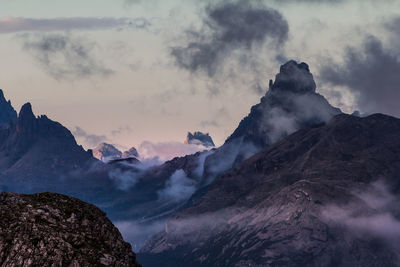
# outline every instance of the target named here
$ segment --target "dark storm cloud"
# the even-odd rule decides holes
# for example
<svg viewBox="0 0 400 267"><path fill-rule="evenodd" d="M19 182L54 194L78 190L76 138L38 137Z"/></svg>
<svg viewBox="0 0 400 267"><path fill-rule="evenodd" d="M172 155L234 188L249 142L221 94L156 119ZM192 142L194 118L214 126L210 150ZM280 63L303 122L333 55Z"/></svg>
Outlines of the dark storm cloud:
<svg viewBox="0 0 400 267"><path fill-rule="evenodd" d="M88 134L86 131L79 127L75 127L74 131L72 132L75 137L81 139L88 147L93 148L106 141L107 141L107 137L103 135L100 135Z"/></svg>
<svg viewBox="0 0 400 267"><path fill-rule="evenodd" d="M348 47L345 55L343 64L337 64L329 62L322 67L320 77L322 81L337 86L345 86L351 89L355 94L358 107L364 113L379 112L400 116L400 109L399 105L400 93L400 63L398 59L399 53L399 49L395 52L384 48L382 42L374 36L370 36L364 40L363 48Z"/></svg>
<svg viewBox="0 0 400 267"><path fill-rule="evenodd" d="M83 17L67 18L38 19L21 17L17 18L14 17L0 18L0 33L29 32L41 32L58 31L81 30L92 30L112 28L127 28L131 27L138 28L146 28L151 25L149 21L143 18L130 19L128 18L87 18Z"/></svg>
<svg viewBox="0 0 400 267"><path fill-rule="evenodd" d="M250 2L230 3L223 2L222 4L207 7L202 29L197 31L195 30L187 30L185 36L188 40L184 45L172 47L171 54L175 59L178 66L193 72L200 71L204 72L210 77L214 76L219 66L232 56L233 53L238 50L251 51L257 46L263 45L267 42L274 48L284 45L288 37L289 26L287 22L278 11L268 8L260 4L250 4ZM247 55L243 55L242 59L247 59Z"/></svg>
<svg viewBox="0 0 400 267"><path fill-rule="evenodd" d="M96 44L81 38L75 38L69 35L59 34L41 34L36 36L28 35L24 35L21 37L24 43L23 48L32 54L44 70L52 77L58 80L80 78L86 78L97 75L102 76L107 76L113 74L113 71L104 66L102 62L97 59L94 54L94 51Z"/></svg>

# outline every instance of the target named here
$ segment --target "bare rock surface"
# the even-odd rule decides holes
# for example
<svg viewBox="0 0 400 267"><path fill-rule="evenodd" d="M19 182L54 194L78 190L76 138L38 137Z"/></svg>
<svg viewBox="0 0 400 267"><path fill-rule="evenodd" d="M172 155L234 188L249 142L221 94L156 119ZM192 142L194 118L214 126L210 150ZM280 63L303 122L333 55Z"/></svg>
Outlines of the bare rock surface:
<svg viewBox="0 0 400 267"><path fill-rule="evenodd" d="M136 257L129 244L124 241L120 233L102 211L96 207L74 198L52 193L43 193L31 195L25 195L2 192L0 196L0 266L132 266L140 266L136 261Z"/></svg>

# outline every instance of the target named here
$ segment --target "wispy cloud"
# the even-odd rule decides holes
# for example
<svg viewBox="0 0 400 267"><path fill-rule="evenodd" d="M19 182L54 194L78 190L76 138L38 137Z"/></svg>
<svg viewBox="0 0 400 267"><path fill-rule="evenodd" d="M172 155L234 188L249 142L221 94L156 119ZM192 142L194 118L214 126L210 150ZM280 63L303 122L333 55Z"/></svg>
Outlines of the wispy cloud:
<svg viewBox="0 0 400 267"><path fill-rule="evenodd" d="M108 76L114 73L111 69L107 68L100 60L95 57L94 50L98 44L94 42L89 41L85 38L75 37L68 34L55 34L22 35L23 47L26 51L32 54L42 68L52 77L57 80L81 78L86 78L97 75L104 76Z"/></svg>
<svg viewBox="0 0 400 267"><path fill-rule="evenodd" d="M43 32L60 31L83 30L94 30L112 28L148 28L151 24L146 18L116 18L106 17L102 18L84 17L61 18L39 19L35 18L13 17L0 18L0 33L31 32Z"/></svg>
<svg viewBox="0 0 400 267"><path fill-rule="evenodd" d="M207 150L207 148L201 145L187 144L182 143L178 142L165 142L153 143L148 141L144 141L139 145L138 150L140 157L146 159L157 158L163 162L171 159L175 157L179 157L195 153L200 151Z"/></svg>
<svg viewBox="0 0 400 267"><path fill-rule="evenodd" d="M86 145L91 148L93 148L100 144L101 143L107 141L107 137L104 135L100 135L90 134L86 132L86 131L79 127L75 127L75 128L72 132L75 137L76 138L80 140Z"/></svg>

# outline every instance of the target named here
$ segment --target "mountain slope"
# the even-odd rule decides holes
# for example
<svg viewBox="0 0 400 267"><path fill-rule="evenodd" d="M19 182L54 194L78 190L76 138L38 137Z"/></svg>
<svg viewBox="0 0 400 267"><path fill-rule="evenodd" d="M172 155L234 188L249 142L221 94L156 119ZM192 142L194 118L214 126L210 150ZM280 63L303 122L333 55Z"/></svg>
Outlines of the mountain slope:
<svg viewBox="0 0 400 267"><path fill-rule="evenodd" d="M158 266L162 261L164 266L174 266L178 257L181 266L399 266L400 210L397 204L400 196L400 119L377 114L365 118L343 115L336 116L327 125L300 130L244 162L239 169L229 171L214 182L207 193L193 206L185 209L167 223L165 230L150 240L140 256L145 266Z"/></svg>
<svg viewBox="0 0 400 267"><path fill-rule="evenodd" d="M135 266L139 266L129 244L124 242L120 233L107 218L105 214L96 207L76 199L61 195L48 193L29 195L22 195L2 192L0 196L0 261L2 266Z"/></svg>

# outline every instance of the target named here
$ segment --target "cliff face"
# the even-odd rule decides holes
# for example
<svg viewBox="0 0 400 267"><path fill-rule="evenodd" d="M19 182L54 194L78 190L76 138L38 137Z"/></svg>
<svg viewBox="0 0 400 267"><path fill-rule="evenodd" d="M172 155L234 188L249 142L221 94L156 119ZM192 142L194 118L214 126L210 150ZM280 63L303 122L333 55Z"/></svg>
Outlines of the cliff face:
<svg viewBox="0 0 400 267"><path fill-rule="evenodd" d="M129 266L140 267L130 245L123 240L119 232L107 218L104 212L94 206L73 198L57 194L45 193L30 195L24 195L9 193L0 193L0 260L1 266Z"/></svg>
<svg viewBox="0 0 400 267"><path fill-rule="evenodd" d="M184 209L168 221L164 231L151 239L140 255L141 262L147 266L157 266L162 262L164 266L173 266L177 261L183 266L399 266L400 210L397 204L400 199L400 119L377 114L365 118L343 115L335 116L327 125L302 129L243 162L240 168L231 170L217 179L198 202Z"/></svg>
<svg viewBox="0 0 400 267"><path fill-rule="evenodd" d="M0 126L7 127L9 124L11 122L17 118L17 113L12 106L10 101L7 101L4 96L3 92L0 88Z"/></svg>

